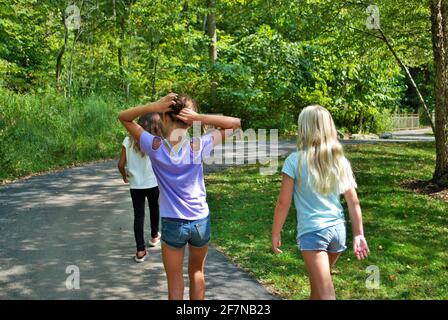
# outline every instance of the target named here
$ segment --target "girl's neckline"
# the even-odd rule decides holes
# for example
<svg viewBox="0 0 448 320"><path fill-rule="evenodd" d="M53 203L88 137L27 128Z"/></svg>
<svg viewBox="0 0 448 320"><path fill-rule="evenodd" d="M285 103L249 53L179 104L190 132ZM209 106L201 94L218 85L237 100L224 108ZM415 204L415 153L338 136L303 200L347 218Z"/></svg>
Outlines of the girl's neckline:
<svg viewBox="0 0 448 320"><path fill-rule="evenodd" d="M179 142L179 147L176 152L176 150L174 148L167 139L163 138L162 139L162 143L168 150L169 156L178 157L181 152L184 148L185 142L189 141L188 140L188 139L183 138L181 142Z"/></svg>

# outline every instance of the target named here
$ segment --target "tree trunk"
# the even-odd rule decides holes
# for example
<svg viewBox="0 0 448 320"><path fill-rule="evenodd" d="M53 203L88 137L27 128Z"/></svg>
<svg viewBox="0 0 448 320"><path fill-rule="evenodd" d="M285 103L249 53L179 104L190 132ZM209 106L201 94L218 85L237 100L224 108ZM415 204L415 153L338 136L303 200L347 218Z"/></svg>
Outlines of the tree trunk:
<svg viewBox="0 0 448 320"><path fill-rule="evenodd" d="M435 83L436 106L435 113L435 127L436 151L436 166L433 178L434 183L442 187L448 187L448 0L431 0L431 12L432 32L433 48L435 67L435 72L436 76Z"/></svg>
<svg viewBox="0 0 448 320"><path fill-rule="evenodd" d="M71 97L72 88L73 76L73 56L74 58L76 44L79 38L82 33L82 30L81 32L79 28L77 32L77 33L73 40L72 47L70 53L69 70L68 89L68 96Z"/></svg>
<svg viewBox="0 0 448 320"><path fill-rule="evenodd" d="M151 41L149 47L148 47L150 54L150 58L148 62L148 68L150 75L149 83L150 81L149 87L147 87L148 91L151 92L151 99L155 99L157 91L156 89L157 79L157 71L159 59L160 58L159 43L158 41Z"/></svg>
<svg viewBox="0 0 448 320"><path fill-rule="evenodd" d="M124 79L125 79L124 73L123 58L123 48L125 40L125 22L124 17L120 17L119 28L120 26L119 37L120 41L117 54L118 63L120 79L120 84L125 94L126 92L125 83Z"/></svg>
<svg viewBox="0 0 448 320"><path fill-rule="evenodd" d="M189 5L188 1L185 1L183 7L182 12L187 12L189 9Z"/></svg>
<svg viewBox="0 0 448 320"><path fill-rule="evenodd" d="M157 77L157 70L159 59L160 53L157 49L156 51L156 55L154 59L153 60L153 71L151 87L152 99L155 99L157 91L156 89Z"/></svg>
<svg viewBox="0 0 448 320"><path fill-rule="evenodd" d="M207 33L210 39L209 50L209 58L211 63L214 64L217 58L217 45L216 24L216 15L214 11L215 9L215 1L213 0L208 0L208 9L211 10L208 14L207 19Z"/></svg>
<svg viewBox="0 0 448 320"><path fill-rule="evenodd" d="M127 74L130 75L132 74L132 63L133 55L132 44L131 44L128 49L127 52L128 53L127 58ZM131 82L129 78L127 78L125 93L126 93L126 99L129 99L131 91ZM136 37L137 35L136 31L133 31L130 37L130 41L132 42L132 39Z"/></svg>
<svg viewBox="0 0 448 320"><path fill-rule="evenodd" d="M70 53L69 69L68 86L68 96L71 97L72 88L73 74L73 59L75 52L75 48L76 44L80 37L83 32L82 28L78 28L73 40L72 47ZM82 10L84 2L84 0L80 2L80 10ZM98 5L98 0L97 2L97 7Z"/></svg>
<svg viewBox="0 0 448 320"><path fill-rule="evenodd" d="M214 68L215 63L217 59L217 44L216 23L215 4L215 0L207 0L207 6L209 11L207 17L207 33L210 39L209 50L209 60L211 65L213 69L212 74L212 81L210 91L211 105L214 106L216 105L216 93L218 84L215 73Z"/></svg>
<svg viewBox="0 0 448 320"><path fill-rule="evenodd" d="M409 70L409 69L400 58L388 39L381 28L378 30L381 35L381 37L397 61L404 71L416 93L429 121L433 132L435 132L435 127L431 114L427 105L414 79Z"/></svg>
<svg viewBox="0 0 448 320"><path fill-rule="evenodd" d="M64 11L61 12L63 27L64 25L64 42L61 48L57 57L56 66L56 82L57 86L59 84L62 67L62 59L66 49L68 38L68 29L66 24L66 20L65 13Z"/></svg>

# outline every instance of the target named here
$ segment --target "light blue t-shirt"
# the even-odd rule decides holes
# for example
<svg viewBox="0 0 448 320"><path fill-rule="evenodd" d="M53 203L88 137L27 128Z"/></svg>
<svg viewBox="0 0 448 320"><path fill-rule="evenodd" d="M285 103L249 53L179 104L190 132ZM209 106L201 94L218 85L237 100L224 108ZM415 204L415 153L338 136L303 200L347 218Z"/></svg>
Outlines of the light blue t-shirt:
<svg viewBox="0 0 448 320"><path fill-rule="evenodd" d="M340 194L336 191L326 196L323 195L314 190L308 179L308 168L305 158L302 162L301 176L299 178L299 152L294 152L286 159L283 167L282 172L295 180L294 189L294 202L297 213L298 229L297 239L304 234L317 231L329 227L345 222L343 208L340 202ZM351 185L356 188L356 183L354 179L351 182ZM347 164L349 164L347 159Z"/></svg>

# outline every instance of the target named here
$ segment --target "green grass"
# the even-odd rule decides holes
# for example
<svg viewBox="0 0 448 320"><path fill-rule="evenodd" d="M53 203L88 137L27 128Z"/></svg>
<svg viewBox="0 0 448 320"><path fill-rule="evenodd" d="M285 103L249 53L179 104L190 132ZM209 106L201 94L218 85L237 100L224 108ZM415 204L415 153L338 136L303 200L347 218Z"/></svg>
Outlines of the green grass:
<svg viewBox="0 0 448 320"><path fill-rule="evenodd" d="M360 262L355 259L351 247L351 232L349 223L347 240L349 249L342 255L335 268L334 282L338 299L448 299L448 203L423 195L416 194L401 187L400 182L411 179L430 179L435 161L434 144L389 144L355 146L346 147L347 156L351 160L359 187L358 191L362 205L366 235L371 251L370 258ZM257 166L246 166L208 175L206 180L208 199L213 219L213 244L262 282L286 299L307 299L309 294L309 283L303 261L296 247L296 219L293 205L281 236L284 255L274 255L271 250L270 233L274 208L281 180L281 173L271 176L261 176ZM381 284L378 290L366 289L365 282L368 276L365 270L370 265L379 266Z"/></svg>
<svg viewBox="0 0 448 320"><path fill-rule="evenodd" d="M121 141L125 135L123 128L118 122L117 115L120 109L124 108L116 99L96 96L66 99L61 95L56 93L36 94L17 94L0 88L0 182L18 178L32 173L43 172L51 169L98 159L111 158L119 153Z"/></svg>

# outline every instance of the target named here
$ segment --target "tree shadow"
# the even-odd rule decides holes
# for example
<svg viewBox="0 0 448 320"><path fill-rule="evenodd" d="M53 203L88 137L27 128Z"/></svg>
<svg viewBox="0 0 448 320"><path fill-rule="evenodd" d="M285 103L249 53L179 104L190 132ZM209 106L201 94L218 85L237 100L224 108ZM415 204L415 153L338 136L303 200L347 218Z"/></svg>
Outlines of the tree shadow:
<svg viewBox="0 0 448 320"><path fill-rule="evenodd" d="M167 284L159 247L149 249L149 261L138 265L132 260L135 249L134 235L132 230L133 214L128 186L123 184L115 167L115 162L110 161L85 167L73 168L47 175L37 176L8 185L0 187L0 299L167 299ZM206 265L207 299L271 299L274 297L240 269L230 264L222 254L211 248ZM73 274L69 266L79 267L80 289L69 289L66 285L67 278ZM149 215L146 215L145 230L149 230ZM185 298L188 298L188 280L186 276ZM187 261L186 257L185 262L185 275L187 275ZM69 287L75 282L69 281Z"/></svg>

